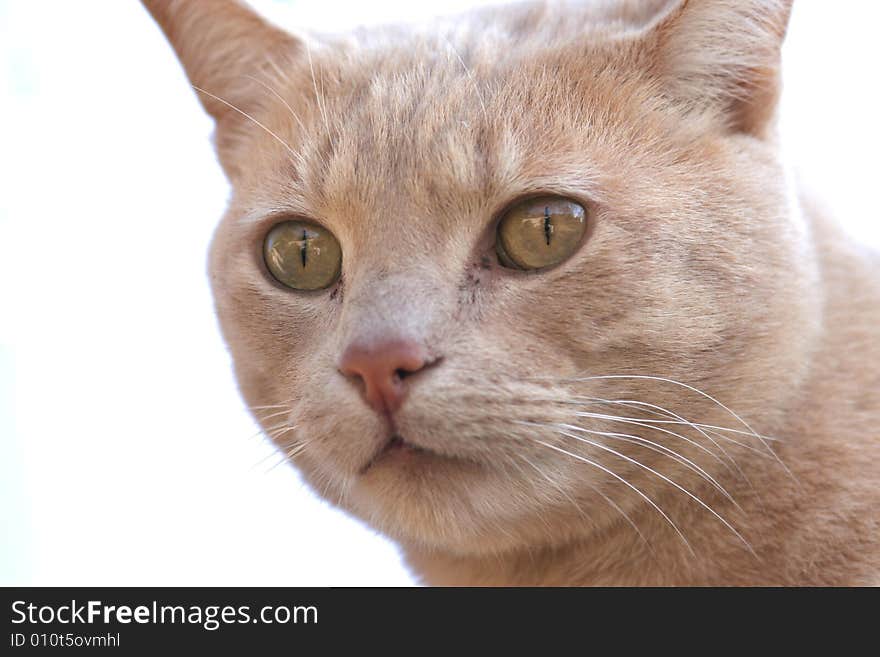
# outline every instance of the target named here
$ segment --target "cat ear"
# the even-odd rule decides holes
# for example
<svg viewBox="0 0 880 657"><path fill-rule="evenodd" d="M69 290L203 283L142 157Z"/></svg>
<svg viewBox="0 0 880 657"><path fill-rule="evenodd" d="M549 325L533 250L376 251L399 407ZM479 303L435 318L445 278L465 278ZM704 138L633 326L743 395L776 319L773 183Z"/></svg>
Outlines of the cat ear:
<svg viewBox="0 0 880 657"><path fill-rule="evenodd" d="M773 117L780 91L780 54L793 0L681 0L649 30L653 71L662 78L663 88L688 110L717 112L728 129L763 136Z"/></svg>
<svg viewBox="0 0 880 657"><path fill-rule="evenodd" d="M243 3L235 0L141 0L166 35L207 112L220 124L239 112L247 112L254 95L254 78L267 69L295 55L299 49L299 41L293 36L270 24Z"/></svg>

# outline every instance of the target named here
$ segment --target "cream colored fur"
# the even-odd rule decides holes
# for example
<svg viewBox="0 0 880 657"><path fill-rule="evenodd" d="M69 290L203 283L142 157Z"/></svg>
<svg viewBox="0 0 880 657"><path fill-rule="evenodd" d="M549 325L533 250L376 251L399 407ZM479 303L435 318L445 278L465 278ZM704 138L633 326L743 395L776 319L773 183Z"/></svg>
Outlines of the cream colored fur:
<svg viewBox="0 0 880 657"><path fill-rule="evenodd" d="M243 395L264 427L320 494L395 539L419 578L430 584L690 585L749 584L869 584L880 578L880 262L790 190L775 138L774 119L779 86L779 53L790 5L780 0L530 4L481 11L421 28L391 28L323 38L284 33L233 0L144 0L172 43L208 112L217 120L217 150L234 192L212 245L210 271L219 316ZM579 199L590 210L591 236L571 260L543 273L522 273L501 268L492 249L496 214L515 199L535 192ZM389 427L338 369L339 355L353 340L401 335L424 344L438 364L408 380L408 396L394 420L402 437L427 451L370 464L389 439ZM261 262L261 243L272 224L285 216L309 217L333 231L343 247L343 273L339 284L323 292L298 293L272 284Z"/></svg>

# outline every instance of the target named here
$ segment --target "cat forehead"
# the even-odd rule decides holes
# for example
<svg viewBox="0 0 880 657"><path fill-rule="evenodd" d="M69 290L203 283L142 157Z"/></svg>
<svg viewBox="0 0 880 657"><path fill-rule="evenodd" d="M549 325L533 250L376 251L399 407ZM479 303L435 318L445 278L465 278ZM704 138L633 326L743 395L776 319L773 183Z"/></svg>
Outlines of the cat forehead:
<svg viewBox="0 0 880 657"><path fill-rule="evenodd" d="M293 153L275 149L286 164L277 183L296 193L307 208L342 202L349 208L354 201L375 211L384 207L469 205L552 186L564 188L570 178L582 186L591 183L591 171L585 167L589 142L607 142L613 132L624 138L617 123L639 124L638 119L620 108L620 79L605 65L595 65L593 75L583 74L592 64L608 58L607 51L569 53L565 51L502 55L498 50L480 54L487 41L453 43L446 35L415 37L341 51L337 48L311 53L304 65L286 80L284 97L273 99L268 124L288 141ZM637 105L640 94L634 91L624 96Z"/></svg>

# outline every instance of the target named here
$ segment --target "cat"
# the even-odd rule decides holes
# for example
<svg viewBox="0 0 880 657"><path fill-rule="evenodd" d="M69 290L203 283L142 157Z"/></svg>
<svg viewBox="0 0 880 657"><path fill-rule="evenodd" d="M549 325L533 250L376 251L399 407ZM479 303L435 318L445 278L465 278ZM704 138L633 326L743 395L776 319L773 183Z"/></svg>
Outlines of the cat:
<svg viewBox="0 0 880 657"><path fill-rule="evenodd" d="M792 184L775 135L782 46L791 6L785 0L711 0L519 4L478 10L423 26L362 29L346 36L319 36L285 32L235 0L143 0L169 40L215 127L216 152L232 187L232 199L212 241L209 270L216 308L242 395L262 427L317 493L395 540L416 577L427 585L863 585L880 583L880 260L847 237Z"/></svg>

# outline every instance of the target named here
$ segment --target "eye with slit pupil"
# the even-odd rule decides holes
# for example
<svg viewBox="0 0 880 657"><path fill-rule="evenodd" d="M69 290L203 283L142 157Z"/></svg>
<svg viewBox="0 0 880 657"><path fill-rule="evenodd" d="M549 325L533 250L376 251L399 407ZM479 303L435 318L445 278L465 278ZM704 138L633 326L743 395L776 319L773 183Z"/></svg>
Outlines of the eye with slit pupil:
<svg viewBox="0 0 880 657"><path fill-rule="evenodd" d="M560 263L573 254L582 242L586 229L586 209L576 202L562 197L541 197L522 201L506 211L497 228L496 250L502 264L506 267L527 270L543 269Z"/></svg>
<svg viewBox="0 0 880 657"><path fill-rule="evenodd" d="M264 260L270 273L280 283L295 290L316 290L328 287L338 279L340 273L342 256L340 246L333 234L321 226L310 222L293 220L278 223L270 230L265 239L263 247Z"/></svg>

